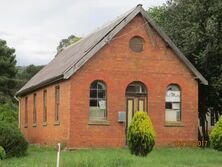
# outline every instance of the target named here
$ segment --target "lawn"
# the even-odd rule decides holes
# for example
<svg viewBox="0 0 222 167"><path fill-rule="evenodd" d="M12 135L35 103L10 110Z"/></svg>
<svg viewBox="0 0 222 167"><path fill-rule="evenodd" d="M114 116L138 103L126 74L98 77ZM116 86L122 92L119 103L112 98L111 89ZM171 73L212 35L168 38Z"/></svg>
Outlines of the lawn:
<svg viewBox="0 0 222 167"><path fill-rule="evenodd" d="M190 148L156 148L146 157L138 157L134 156L129 153L128 149L91 149L72 151L61 151L61 167L222 167L222 152L219 152L212 149ZM39 148L35 146L31 146L28 151L28 155L24 157L18 158L12 158L0 161L0 167L56 167L56 153L55 149L51 148Z"/></svg>

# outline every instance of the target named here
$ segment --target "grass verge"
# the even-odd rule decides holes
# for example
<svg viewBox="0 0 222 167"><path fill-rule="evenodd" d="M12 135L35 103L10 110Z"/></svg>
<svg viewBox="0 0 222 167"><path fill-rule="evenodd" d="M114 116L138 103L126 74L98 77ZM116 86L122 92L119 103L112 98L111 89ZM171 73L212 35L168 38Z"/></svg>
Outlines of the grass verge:
<svg viewBox="0 0 222 167"><path fill-rule="evenodd" d="M199 148L156 148L146 157L138 157L130 154L128 149L92 149L72 151L61 151L60 167L150 167L201 167L222 167L222 153L208 148L203 149ZM31 146L28 150L28 155L24 157L16 158L11 158L1 161L0 159L0 167L56 167L56 150L52 148L40 148L35 146Z"/></svg>

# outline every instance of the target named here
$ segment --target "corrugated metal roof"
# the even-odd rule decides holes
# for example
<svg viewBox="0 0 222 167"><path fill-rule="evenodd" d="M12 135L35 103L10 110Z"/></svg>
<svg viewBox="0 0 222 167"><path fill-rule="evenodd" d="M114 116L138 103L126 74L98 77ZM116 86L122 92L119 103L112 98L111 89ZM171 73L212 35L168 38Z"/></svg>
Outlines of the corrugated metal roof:
<svg viewBox="0 0 222 167"><path fill-rule="evenodd" d="M172 48L178 55L179 57L200 80L203 84L207 85L207 81L195 68L186 58L173 43L161 29L157 26L144 10L141 5L137 5L137 7L127 12L110 23L106 25L77 42L69 46L56 55L54 59L25 84L17 93L17 95L22 95L31 91L33 91L38 88L51 83L58 80L67 79L72 75L88 60L109 41L138 14L141 13L147 21L160 35Z"/></svg>

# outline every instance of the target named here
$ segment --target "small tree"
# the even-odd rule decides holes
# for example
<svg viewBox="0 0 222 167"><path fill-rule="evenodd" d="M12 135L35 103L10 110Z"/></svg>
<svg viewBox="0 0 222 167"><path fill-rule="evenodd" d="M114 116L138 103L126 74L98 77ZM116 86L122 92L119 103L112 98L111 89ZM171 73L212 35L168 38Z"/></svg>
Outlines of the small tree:
<svg viewBox="0 0 222 167"><path fill-rule="evenodd" d="M155 143L155 132L151 121L149 117L146 112L136 112L136 113L133 118L131 123L128 128L127 135L128 146L132 154L134 154L140 156L145 156L150 152L151 152Z"/></svg>
<svg viewBox="0 0 222 167"><path fill-rule="evenodd" d="M217 150L222 151L222 116L221 116L218 122L217 122L210 135L210 141L213 148Z"/></svg>

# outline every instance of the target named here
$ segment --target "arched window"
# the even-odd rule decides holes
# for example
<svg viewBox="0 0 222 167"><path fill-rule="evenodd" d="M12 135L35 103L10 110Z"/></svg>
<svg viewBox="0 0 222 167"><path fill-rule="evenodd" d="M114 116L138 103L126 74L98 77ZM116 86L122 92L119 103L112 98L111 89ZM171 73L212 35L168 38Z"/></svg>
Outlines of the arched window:
<svg viewBox="0 0 222 167"><path fill-rule="evenodd" d="M180 122L181 120L181 91L179 86L175 84L172 84L167 87L167 88L165 100L166 100L165 107L165 121L168 122Z"/></svg>
<svg viewBox="0 0 222 167"><path fill-rule="evenodd" d="M143 83L135 81L136 82L131 82L133 83L129 84L126 90L126 95L146 95L147 93L145 85Z"/></svg>
<svg viewBox="0 0 222 167"><path fill-rule="evenodd" d="M101 81L100 81L97 80L92 83L91 82L90 91L90 104L89 102L90 108L90 114L89 119L92 120L106 120L107 115L106 102L107 101L106 96L106 85Z"/></svg>

